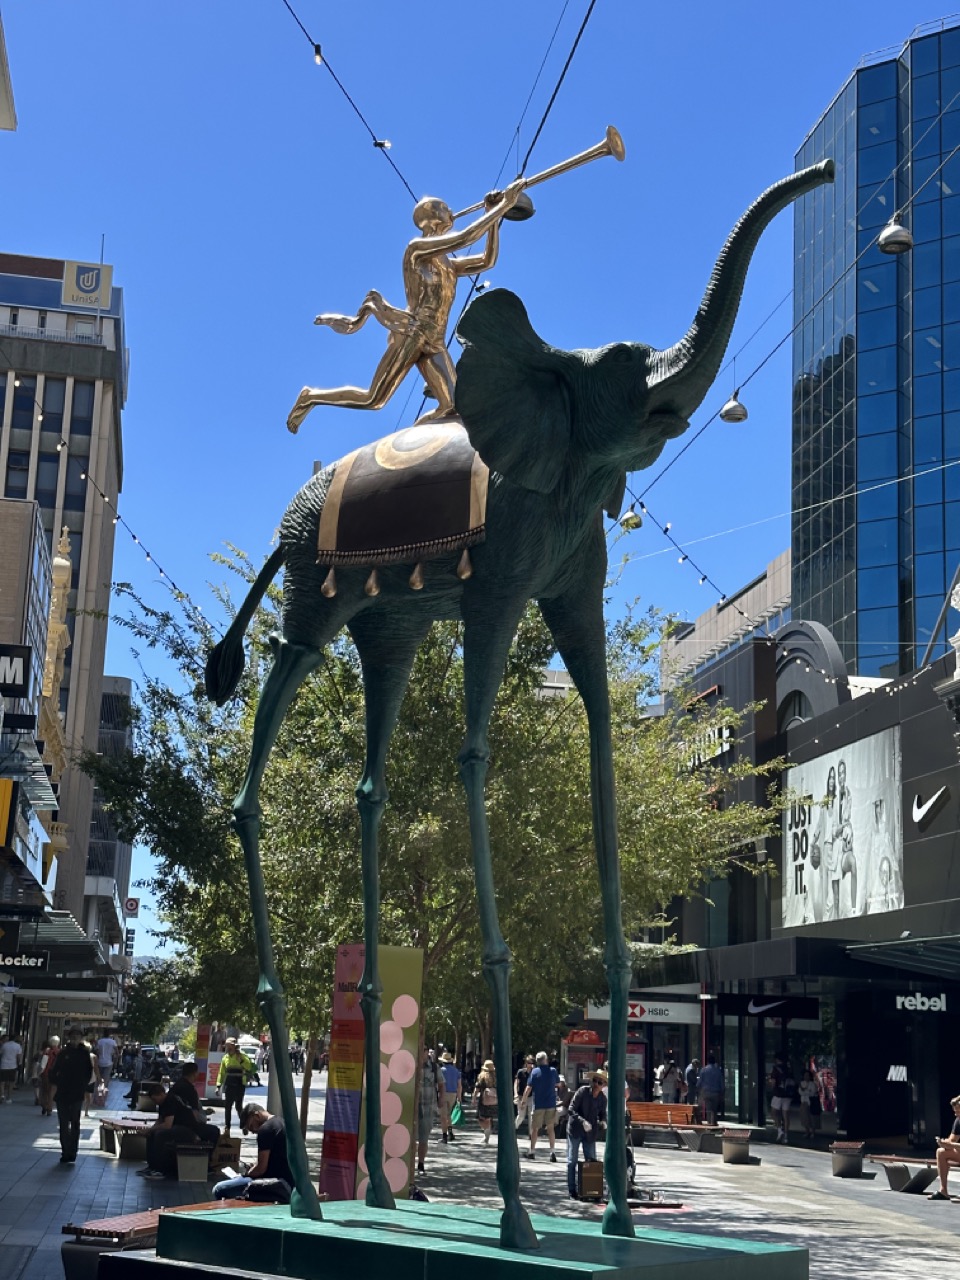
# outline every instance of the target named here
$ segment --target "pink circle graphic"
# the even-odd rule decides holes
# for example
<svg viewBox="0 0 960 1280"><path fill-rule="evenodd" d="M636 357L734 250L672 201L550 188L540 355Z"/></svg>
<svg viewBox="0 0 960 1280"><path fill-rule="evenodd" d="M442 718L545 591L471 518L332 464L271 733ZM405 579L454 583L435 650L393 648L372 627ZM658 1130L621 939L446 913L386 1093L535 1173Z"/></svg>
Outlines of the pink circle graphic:
<svg viewBox="0 0 960 1280"><path fill-rule="evenodd" d="M385 1154L389 1157L402 1157L410 1147L410 1131L403 1124L395 1124L387 1128L383 1137L383 1146Z"/></svg>
<svg viewBox="0 0 960 1280"><path fill-rule="evenodd" d="M393 1020L403 1028L411 1027L417 1020L419 1013L419 1006L417 1000L410 995L400 995L393 1003L391 1012Z"/></svg>
<svg viewBox="0 0 960 1280"><path fill-rule="evenodd" d="M381 1062L380 1067L380 1090L382 1094L391 1088L391 1078L390 1071L387 1065Z"/></svg>
<svg viewBox="0 0 960 1280"><path fill-rule="evenodd" d="M390 1091L386 1091L381 1094L381 1123L386 1126L396 1124L400 1119L402 1112L402 1101L398 1094Z"/></svg>
<svg viewBox="0 0 960 1280"><path fill-rule="evenodd" d="M365 1157L365 1145L361 1144L358 1149L357 1163L360 1168L364 1173L368 1173L367 1163Z"/></svg>
<svg viewBox="0 0 960 1280"><path fill-rule="evenodd" d="M381 1053L389 1055L394 1053L403 1046L403 1028L395 1021L387 1021L381 1024L380 1033L380 1047Z"/></svg>
<svg viewBox="0 0 960 1280"><path fill-rule="evenodd" d="M397 1158L392 1158L385 1161L384 1166L384 1173L390 1188L394 1193L398 1192L406 1185L408 1178L407 1164L405 1160Z"/></svg>
<svg viewBox="0 0 960 1280"><path fill-rule="evenodd" d="M366 1191L369 1184L369 1178L364 1178L360 1183L357 1189L355 1197L358 1200L364 1201L365 1199Z"/></svg>
<svg viewBox="0 0 960 1280"><path fill-rule="evenodd" d="M402 1084L408 1082L413 1078L415 1070L415 1059L409 1051L401 1049L390 1057L388 1066L389 1074L392 1081Z"/></svg>

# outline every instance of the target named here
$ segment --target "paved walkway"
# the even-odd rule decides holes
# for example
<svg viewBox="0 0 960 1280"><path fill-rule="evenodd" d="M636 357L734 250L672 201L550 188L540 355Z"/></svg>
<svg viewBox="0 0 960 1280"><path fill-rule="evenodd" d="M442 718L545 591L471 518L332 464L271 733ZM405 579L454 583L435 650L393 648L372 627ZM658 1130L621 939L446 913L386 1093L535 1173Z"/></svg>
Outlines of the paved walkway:
<svg viewBox="0 0 960 1280"><path fill-rule="evenodd" d="M638 1210L636 1217L658 1227L707 1234L741 1236L810 1248L812 1280L870 1280L891 1274L902 1280L960 1277L960 1202L940 1203L889 1191L884 1173L857 1181L833 1179L826 1153L758 1144L761 1165L725 1166L719 1157L651 1145L637 1151L637 1183L683 1202L682 1210ZM136 1177L135 1164L100 1153L96 1114L83 1122L79 1157L75 1166L60 1165L56 1117L42 1118L32 1102L32 1090L20 1089L12 1106L0 1106L0 1280L63 1280L60 1259L61 1225L198 1199L196 1186ZM486 1147L478 1129L470 1122L453 1144L430 1143L426 1173L417 1180L431 1200L496 1208L499 1202L495 1179L496 1138ZM599 1209L567 1199L564 1164L551 1164L540 1145L536 1162L522 1161L523 1199L533 1211L599 1219ZM312 1167L318 1167L325 1075L311 1096L309 1145ZM107 1109L119 1110L127 1084L113 1081ZM255 1158L255 1140L244 1139L244 1158ZM251 1089L248 1099L263 1099L266 1090Z"/></svg>

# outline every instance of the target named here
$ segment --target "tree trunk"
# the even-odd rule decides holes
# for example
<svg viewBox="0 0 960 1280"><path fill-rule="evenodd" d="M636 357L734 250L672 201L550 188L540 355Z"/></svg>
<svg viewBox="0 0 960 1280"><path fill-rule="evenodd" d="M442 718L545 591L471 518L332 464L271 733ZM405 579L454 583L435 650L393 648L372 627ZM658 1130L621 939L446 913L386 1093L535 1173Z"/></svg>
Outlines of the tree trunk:
<svg viewBox="0 0 960 1280"><path fill-rule="evenodd" d="M303 1136L306 1137L308 1118L309 1101L313 1070L313 1064L318 1051L318 1035L317 1031L311 1031L309 1035L302 1083L300 1105L300 1125Z"/></svg>

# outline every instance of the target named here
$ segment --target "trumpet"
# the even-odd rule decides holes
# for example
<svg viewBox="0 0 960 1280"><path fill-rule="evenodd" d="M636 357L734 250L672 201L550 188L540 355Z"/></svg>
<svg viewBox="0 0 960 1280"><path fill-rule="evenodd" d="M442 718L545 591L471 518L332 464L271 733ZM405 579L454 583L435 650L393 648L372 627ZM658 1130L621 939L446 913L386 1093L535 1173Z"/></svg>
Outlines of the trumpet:
<svg viewBox="0 0 960 1280"><path fill-rule="evenodd" d="M604 156L611 156L621 162L625 157L625 146L618 130L612 125L607 127L604 140L582 152L524 180L524 190L516 204L504 214L505 219L517 221L529 219L535 212L532 201L526 194L527 189ZM491 192L486 198L454 214L456 219L484 208L500 196L500 192Z"/></svg>

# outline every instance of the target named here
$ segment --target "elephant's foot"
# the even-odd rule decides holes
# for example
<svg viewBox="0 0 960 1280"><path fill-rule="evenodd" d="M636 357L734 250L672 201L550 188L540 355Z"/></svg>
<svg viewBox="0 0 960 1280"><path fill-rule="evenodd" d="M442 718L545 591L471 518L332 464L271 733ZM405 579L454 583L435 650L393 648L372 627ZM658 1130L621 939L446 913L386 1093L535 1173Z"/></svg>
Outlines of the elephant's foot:
<svg viewBox="0 0 960 1280"><path fill-rule="evenodd" d="M291 433L296 434L300 426L309 412L314 406L315 391L311 388L305 386L299 395L287 419L287 427Z"/></svg>
<svg viewBox="0 0 960 1280"><path fill-rule="evenodd" d="M387 1210L396 1210L396 1203L394 1197L385 1178L381 1176L377 1178L370 1176L365 1196L365 1202L368 1207Z"/></svg>
<svg viewBox="0 0 960 1280"><path fill-rule="evenodd" d="M291 1195L290 1208L292 1217L318 1221L322 1220L322 1214L318 1197L311 1184L309 1188L309 1195L294 1188Z"/></svg>
<svg viewBox="0 0 960 1280"><path fill-rule="evenodd" d="M612 1200L607 1206L602 1219L602 1234L633 1238L636 1234L631 1214L628 1208L615 1205Z"/></svg>
<svg viewBox="0 0 960 1280"><path fill-rule="evenodd" d="M506 1203L501 1219L500 1230L500 1245L504 1248L518 1250L530 1250L539 1249L540 1243L533 1228L526 1210L517 1198Z"/></svg>

